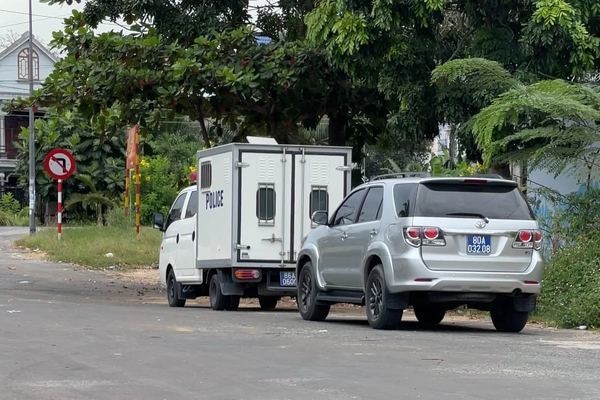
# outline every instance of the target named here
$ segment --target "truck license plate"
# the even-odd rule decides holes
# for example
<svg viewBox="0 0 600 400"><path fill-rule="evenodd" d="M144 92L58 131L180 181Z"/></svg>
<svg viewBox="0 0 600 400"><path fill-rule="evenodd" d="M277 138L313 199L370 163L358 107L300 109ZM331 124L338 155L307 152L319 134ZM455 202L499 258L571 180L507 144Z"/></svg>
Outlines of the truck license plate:
<svg viewBox="0 0 600 400"><path fill-rule="evenodd" d="M291 271L286 271L284 272L280 272L280 286L285 287L295 287L296 285L296 279L295 272Z"/></svg>
<svg viewBox="0 0 600 400"><path fill-rule="evenodd" d="M467 237L466 250L467 254L478 255L487 255L491 254L492 246L491 239L491 235L468 235Z"/></svg>

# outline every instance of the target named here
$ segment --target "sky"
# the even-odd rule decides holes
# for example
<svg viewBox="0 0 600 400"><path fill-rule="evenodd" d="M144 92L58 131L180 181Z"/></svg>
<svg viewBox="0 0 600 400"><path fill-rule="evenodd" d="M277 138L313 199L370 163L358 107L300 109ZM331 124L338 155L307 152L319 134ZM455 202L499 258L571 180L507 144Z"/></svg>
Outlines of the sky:
<svg viewBox="0 0 600 400"><path fill-rule="evenodd" d="M63 19L71 14L72 9L82 10L84 5L75 3L71 6L65 5L50 5L42 3L38 0L32 0L32 16L33 33L36 38L45 44L49 44L52 39L52 31L62 30ZM0 0L0 36L3 36L11 31L15 33L19 36L28 30L28 26L29 0ZM104 23L99 27L98 31L121 30L119 26L109 23Z"/></svg>

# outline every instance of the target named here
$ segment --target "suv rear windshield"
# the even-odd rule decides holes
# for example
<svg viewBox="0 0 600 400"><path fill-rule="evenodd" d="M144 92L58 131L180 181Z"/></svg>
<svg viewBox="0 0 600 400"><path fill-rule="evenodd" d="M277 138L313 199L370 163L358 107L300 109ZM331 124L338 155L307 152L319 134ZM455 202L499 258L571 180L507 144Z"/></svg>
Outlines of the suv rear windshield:
<svg viewBox="0 0 600 400"><path fill-rule="evenodd" d="M497 184L473 184L438 182L422 183L419 188L414 212L415 216L434 217L477 218L477 214L492 219L505 219L530 220L534 218L532 213L524 198L516 186Z"/></svg>

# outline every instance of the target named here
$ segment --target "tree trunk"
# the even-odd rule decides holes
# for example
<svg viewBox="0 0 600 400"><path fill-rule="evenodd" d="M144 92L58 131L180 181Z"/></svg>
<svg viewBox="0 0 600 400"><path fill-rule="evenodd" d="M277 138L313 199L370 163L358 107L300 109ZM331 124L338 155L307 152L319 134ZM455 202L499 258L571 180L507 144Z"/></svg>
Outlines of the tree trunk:
<svg viewBox="0 0 600 400"><path fill-rule="evenodd" d="M456 164L457 160L457 140L456 136L457 125L452 123L449 127L448 138L448 145L449 157L451 161L455 164Z"/></svg>
<svg viewBox="0 0 600 400"><path fill-rule="evenodd" d="M346 146L346 138L347 118L345 114L341 112L336 112L328 115L329 119L328 144L332 146Z"/></svg>
<svg viewBox="0 0 600 400"><path fill-rule="evenodd" d="M209 148L211 147L209 134L202 114L200 114L200 118L198 120L200 124L201 130L202 140L203 138L205 148Z"/></svg>

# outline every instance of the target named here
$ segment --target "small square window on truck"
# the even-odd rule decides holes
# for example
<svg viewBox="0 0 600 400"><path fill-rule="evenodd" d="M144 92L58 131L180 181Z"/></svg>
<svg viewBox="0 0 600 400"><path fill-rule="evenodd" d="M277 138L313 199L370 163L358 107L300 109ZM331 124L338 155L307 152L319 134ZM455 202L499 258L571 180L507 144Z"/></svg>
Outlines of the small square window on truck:
<svg viewBox="0 0 600 400"><path fill-rule="evenodd" d="M260 183L256 195L256 216L257 216L259 225L275 225L276 203L276 196L274 183Z"/></svg>

